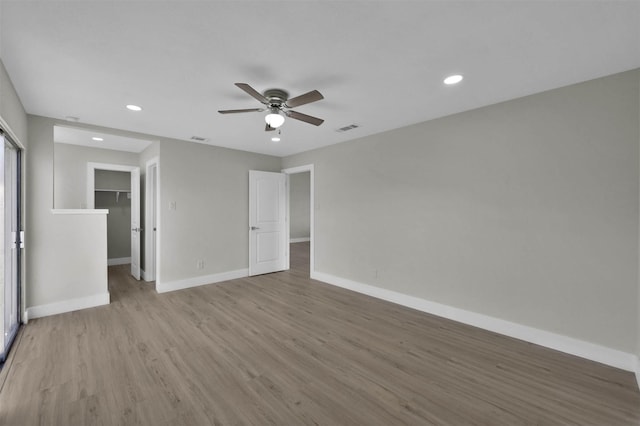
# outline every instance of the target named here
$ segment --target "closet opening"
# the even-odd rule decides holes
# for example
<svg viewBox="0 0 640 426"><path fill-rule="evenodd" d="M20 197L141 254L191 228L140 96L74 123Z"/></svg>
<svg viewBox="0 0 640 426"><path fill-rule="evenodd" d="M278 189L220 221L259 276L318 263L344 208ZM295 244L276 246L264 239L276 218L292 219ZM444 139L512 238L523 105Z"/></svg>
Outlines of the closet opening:
<svg viewBox="0 0 640 426"><path fill-rule="evenodd" d="M87 166L87 208L92 209L104 208L109 210L107 217L108 265L131 264L131 274L137 281L141 278L140 254L141 246L141 234L143 230L140 226L140 167L112 164L95 163L89 162Z"/></svg>
<svg viewBox="0 0 640 426"><path fill-rule="evenodd" d="M107 256L109 266L131 264L131 234L130 230L131 218L131 181L130 172L106 170L95 170L95 189L94 193L95 209L106 209L110 211L107 217Z"/></svg>

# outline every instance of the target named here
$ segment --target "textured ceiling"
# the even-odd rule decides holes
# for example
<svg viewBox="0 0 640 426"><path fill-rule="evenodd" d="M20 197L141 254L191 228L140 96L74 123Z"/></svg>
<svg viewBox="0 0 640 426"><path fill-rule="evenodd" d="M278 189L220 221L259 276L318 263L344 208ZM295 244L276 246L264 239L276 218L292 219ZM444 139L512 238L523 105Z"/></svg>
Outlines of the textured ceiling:
<svg viewBox="0 0 640 426"><path fill-rule="evenodd" d="M58 118L77 116L80 122L186 140L193 136L206 137L210 144L255 152L283 156L590 79L640 67L640 2L634 1L235 1L138 1L0 1L0 55L28 113ZM316 88L326 99L294 109L327 120L319 127L288 119L282 127L282 141L275 144L264 130L263 112L221 116L216 110L259 107L259 103L233 85L237 82L249 83L259 91L280 87L295 96ZM466 78L457 86L442 85L444 76L461 72ZM143 106L143 112L134 113L123 108L129 102ZM341 134L336 129L354 123L361 127Z"/></svg>

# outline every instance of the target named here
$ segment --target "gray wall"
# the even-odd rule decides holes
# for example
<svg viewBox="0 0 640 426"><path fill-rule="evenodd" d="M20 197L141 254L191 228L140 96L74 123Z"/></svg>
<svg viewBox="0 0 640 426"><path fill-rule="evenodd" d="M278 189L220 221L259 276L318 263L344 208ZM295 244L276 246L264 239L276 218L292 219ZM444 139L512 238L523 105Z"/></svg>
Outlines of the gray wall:
<svg viewBox="0 0 640 426"><path fill-rule="evenodd" d="M15 135L23 146L27 147L27 116L13 85L1 60L0 61L0 116L10 129Z"/></svg>
<svg viewBox="0 0 640 426"><path fill-rule="evenodd" d="M280 171L281 158L198 144L163 139L161 143L160 170L161 194L160 218L161 240L159 265L161 281L167 282L205 275L244 269L248 268L248 170ZM196 270L196 260L204 260L204 269ZM176 206L175 210L170 208L173 201Z"/></svg>
<svg viewBox="0 0 640 426"><path fill-rule="evenodd" d="M54 215L51 210L53 203L53 127L57 120L29 115L28 120L29 139L26 201L27 211L26 248L26 266L28 274L26 285L26 306L30 308L62 304L68 306L69 302L88 298L89 300L107 293L106 231L106 218L102 215Z"/></svg>
<svg viewBox="0 0 640 426"><path fill-rule="evenodd" d="M638 74L636 70L467 112L285 158L283 168L314 163L315 172L316 270L321 272L591 342L626 352L635 352L637 340L639 179L638 172Z"/></svg>
<svg viewBox="0 0 640 426"><path fill-rule="evenodd" d="M77 209L86 208L87 180L87 163L89 162L137 166L139 162L139 155L135 153L113 150L80 146L62 143L55 143L54 154L54 208L59 209Z"/></svg>
<svg viewBox="0 0 640 426"><path fill-rule="evenodd" d="M216 147L77 123L78 127L118 135L158 141L147 150L149 159L162 151L159 164L161 188L160 225L159 241L161 250L158 262L160 266L160 277L164 283L248 268L248 170L253 169L279 172L281 163L280 158ZM61 181L73 179L86 181L86 166L77 165L88 161L136 165L146 162L147 156L115 151L96 149L103 152L98 158L88 151L93 149L63 144L56 144L56 165L63 161L67 167L56 168L56 187ZM40 139L38 155L31 167L37 167L38 177L29 197L36 197L38 206L49 204L48 209L53 203L54 148L53 137L53 126L64 125L64 121L33 116L30 120L30 126L38 129ZM74 191L66 190L66 194L57 199L56 208L81 208L84 201L82 195L76 195L84 192L85 184L81 182ZM29 290L37 300L45 300L50 296L41 283L37 283ZM204 260L204 269L196 269L196 260ZM38 263L34 261L31 267L40 272ZM176 202L176 210L170 209L171 202ZM58 153L60 146L64 152Z"/></svg>
<svg viewBox="0 0 640 426"><path fill-rule="evenodd" d="M111 192L95 191L95 209L108 209L109 213L107 216L107 253L108 259L115 259L131 257L131 201L126 192L117 193ZM131 173L105 170L95 170L95 187L101 189L119 189L130 190Z"/></svg>
<svg viewBox="0 0 640 426"><path fill-rule="evenodd" d="M310 172L292 174L289 176L290 192L290 238L310 238Z"/></svg>
<svg viewBox="0 0 640 426"><path fill-rule="evenodd" d="M54 197L54 148L66 144L54 144L54 125L69 125L63 120L28 115L29 145L27 155L27 186L26 197L28 226L26 235L28 280L26 287L26 307L57 305L67 306L77 300L94 301L95 297L107 293L107 224L105 215L78 215L68 216L51 214ZM132 165L137 165L137 154L126 153L122 158L118 156L119 151L97 149L98 153L86 151L82 147L78 147L81 151L70 156L78 161L70 161L71 169L66 172L80 180L86 182L86 161L126 164L123 160L132 155L135 160ZM149 136L120 130L77 123L73 126L106 133L137 138L149 138ZM60 208L80 208L83 203L86 185L82 183L75 192L69 192L68 205ZM62 226L73 226L74 222L87 229L87 233L75 231L66 232ZM80 235L85 237L82 241L77 241ZM73 232L74 240L68 237Z"/></svg>

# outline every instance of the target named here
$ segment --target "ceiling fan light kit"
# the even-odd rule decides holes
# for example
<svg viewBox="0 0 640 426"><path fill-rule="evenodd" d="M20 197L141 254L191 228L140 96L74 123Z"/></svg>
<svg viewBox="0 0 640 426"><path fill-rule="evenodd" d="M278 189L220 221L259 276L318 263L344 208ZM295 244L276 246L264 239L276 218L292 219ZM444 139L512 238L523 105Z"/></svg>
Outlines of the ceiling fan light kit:
<svg viewBox="0 0 640 426"><path fill-rule="evenodd" d="M270 113L265 116L265 121L269 127L274 128L274 129L279 127L283 124L285 120L284 116L282 116L277 108L270 108Z"/></svg>
<svg viewBox="0 0 640 426"><path fill-rule="evenodd" d="M265 117L266 126L264 131L272 131L281 126L285 120L285 116L290 118L308 123L317 126L321 125L325 120L291 110L291 108L303 105L324 99L323 95L316 90L311 91L299 96L289 99L288 92L281 89L271 89L267 90L262 94L254 89L249 84L243 83L235 83L236 86L263 104L266 108L237 109L233 110L219 110L218 112L222 114L270 111Z"/></svg>

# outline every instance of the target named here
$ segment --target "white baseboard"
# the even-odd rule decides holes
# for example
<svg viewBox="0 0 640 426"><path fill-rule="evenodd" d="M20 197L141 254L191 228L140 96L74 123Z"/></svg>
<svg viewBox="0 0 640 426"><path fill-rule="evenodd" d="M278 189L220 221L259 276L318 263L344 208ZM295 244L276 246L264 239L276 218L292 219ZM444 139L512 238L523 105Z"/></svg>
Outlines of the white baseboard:
<svg viewBox="0 0 640 426"><path fill-rule="evenodd" d="M558 334L485 315L442 304L346 279L321 272L311 272L311 278L320 281L428 313L480 328L556 350L635 373L640 387L640 369L637 365L637 357L633 354L625 352Z"/></svg>
<svg viewBox="0 0 640 426"><path fill-rule="evenodd" d="M184 289L204 285L216 283L224 281L246 277L248 276L248 268L209 275L196 277L180 280L165 282L156 282L156 290L158 293L162 293Z"/></svg>
<svg viewBox="0 0 640 426"><path fill-rule="evenodd" d="M304 237L302 238L290 238L290 243L296 243L305 242L309 242L310 240L310 238L308 237Z"/></svg>
<svg viewBox="0 0 640 426"><path fill-rule="evenodd" d="M131 262L131 257L124 257L122 258L118 258L108 259L108 266L121 265L126 264L130 264Z"/></svg>
<svg viewBox="0 0 640 426"><path fill-rule="evenodd" d="M110 297L109 292L86 297L67 300L50 304L34 306L27 308L26 313L27 320L59 314L83 309L106 305L110 304Z"/></svg>

